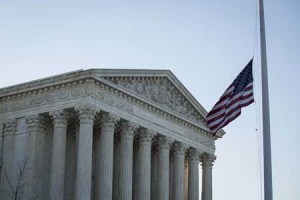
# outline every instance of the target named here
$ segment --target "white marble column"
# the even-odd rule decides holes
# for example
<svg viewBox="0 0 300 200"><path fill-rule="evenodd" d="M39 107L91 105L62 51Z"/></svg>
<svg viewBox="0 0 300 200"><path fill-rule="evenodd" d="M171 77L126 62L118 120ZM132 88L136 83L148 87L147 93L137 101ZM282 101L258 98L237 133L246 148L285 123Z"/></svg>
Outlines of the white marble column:
<svg viewBox="0 0 300 200"><path fill-rule="evenodd" d="M75 127L74 125L75 133L75 150L74 154L75 152L74 158L75 168L73 174L74 172L74 176L72 180L74 181L72 185L73 197L74 200L76 197L76 180L77 170L78 156L78 152L79 140L80 124L80 119L79 119L75 121Z"/></svg>
<svg viewBox="0 0 300 200"><path fill-rule="evenodd" d="M127 122L123 121L124 122L121 122L120 145L120 164L119 191L119 200L132 200L132 185L133 159L133 139L135 130L137 127L137 125L131 122Z"/></svg>
<svg viewBox="0 0 300 200"><path fill-rule="evenodd" d="M179 142L174 142L173 147L173 151L174 167L173 176L174 174L173 181L173 200L184 200L184 166L185 156L186 146Z"/></svg>
<svg viewBox="0 0 300 200"><path fill-rule="evenodd" d="M135 195L134 196L134 200L150 200L151 196L151 144L153 133L152 131L142 128L138 130L137 140L137 144L138 146L136 154L137 156L137 161L138 163L135 169L136 171L136 183L134 183L136 191Z"/></svg>
<svg viewBox="0 0 300 200"><path fill-rule="evenodd" d="M95 107L88 105L84 106L80 106L75 108L79 113L80 121L80 125L78 139L77 162L76 177L76 181L75 200L91 200L91 184L92 162L92 155L93 133L93 129L94 117L97 111Z"/></svg>
<svg viewBox="0 0 300 200"><path fill-rule="evenodd" d="M64 191L65 169L65 164L66 146L66 142L67 120L67 113L62 110L58 110L56 111L50 112L50 116L52 116L53 120L54 129L53 130L52 153L51 167L50 184L50 200L63 200L64 198Z"/></svg>
<svg viewBox="0 0 300 200"><path fill-rule="evenodd" d="M202 200L212 200L212 170L213 162L215 161L216 157L207 153L203 153L201 157L202 167Z"/></svg>
<svg viewBox="0 0 300 200"><path fill-rule="evenodd" d="M44 141L45 133L45 120L43 116L37 115L26 117L26 130L28 138L26 162L27 174L25 174L27 183L25 186L26 199L37 199L42 198L42 187L41 180L43 176L43 164L42 160L44 159L44 145L45 139Z"/></svg>
<svg viewBox="0 0 300 200"><path fill-rule="evenodd" d="M113 200L117 200L119 199L120 181L119 182L120 174L120 169L121 171L120 162L120 128L117 128L116 132L115 130L114 145L113 163L113 198Z"/></svg>
<svg viewBox="0 0 300 200"><path fill-rule="evenodd" d="M188 173L188 200L199 200L199 155L199 151L194 148L190 148L188 154L188 168L189 166Z"/></svg>
<svg viewBox="0 0 300 200"><path fill-rule="evenodd" d="M76 166L77 162L76 161L77 157L76 134L79 130L79 121L72 119L72 121L68 120L67 136L66 145L66 149L65 178L65 189L64 200L71 200L75 199L75 192L76 172Z"/></svg>
<svg viewBox="0 0 300 200"><path fill-rule="evenodd" d="M158 167L157 176L157 200L168 200L169 198L169 160L170 150L170 146L172 142L170 139L164 136L159 136L156 138L157 146L157 154L158 158L157 169Z"/></svg>
<svg viewBox="0 0 300 200"><path fill-rule="evenodd" d="M151 164L151 200L157 200L157 178L158 178L157 174L158 164L158 160L157 149L155 143L153 143L152 147Z"/></svg>
<svg viewBox="0 0 300 200"><path fill-rule="evenodd" d="M97 148L96 156L97 163L95 168L98 168L98 172L96 175L97 189L96 195L97 194L96 200L112 200L113 174L113 154L114 138L114 134L115 124L118 118L112 114L106 113L101 115L101 132L99 136L99 144Z"/></svg>
<svg viewBox="0 0 300 200"><path fill-rule="evenodd" d="M169 200L173 200L173 185L174 169L174 158L173 153L174 152L170 151L169 167Z"/></svg>
<svg viewBox="0 0 300 200"><path fill-rule="evenodd" d="M138 146L139 148L138 142L138 138L135 133L135 136L133 142L133 170L132 174L133 172L132 194L132 199L135 200L137 195L137 184L135 184L139 181L137 180L138 178L138 171L137 171L139 163L138 158L139 158L138 155Z"/></svg>
<svg viewBox="0 0 300 200"><path fill-rule="evenodd" d="M188 200L188 182L189 166L187 156L185 157L184 172L184 200Z"/></svg>

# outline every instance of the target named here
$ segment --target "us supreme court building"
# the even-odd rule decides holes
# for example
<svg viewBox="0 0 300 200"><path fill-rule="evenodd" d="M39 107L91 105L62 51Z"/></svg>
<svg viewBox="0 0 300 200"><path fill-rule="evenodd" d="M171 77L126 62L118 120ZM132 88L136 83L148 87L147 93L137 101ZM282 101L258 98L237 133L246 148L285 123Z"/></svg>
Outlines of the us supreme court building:
<svg viewBox="0 0 300 200"><path fill-rule="evenodd" d="M0 132L1 158L0 200L16 199L14 195L18 194L18 199L61 200L203 200L212 200L212 170L215 159L215 141L224 135L224 131L220 130L216 136L212 134L206 124L205 117L207 113L204 109L170 70L143 70L91 69L76 71L23 83L0 89ZM202 180L199 180L199 173L202 173Z"/></svg>

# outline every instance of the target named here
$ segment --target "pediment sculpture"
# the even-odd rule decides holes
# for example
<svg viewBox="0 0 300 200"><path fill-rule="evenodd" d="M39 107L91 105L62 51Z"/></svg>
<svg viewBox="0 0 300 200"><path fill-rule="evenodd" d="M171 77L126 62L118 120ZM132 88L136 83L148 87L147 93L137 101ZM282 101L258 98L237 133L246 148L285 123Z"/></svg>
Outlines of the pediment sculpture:
<svg viewBox="0 0 300 200"><path fill-rule="evenodd" d="M205 121L203 117L177 88L167 77L105 77L105 79L110 81L119 86L127 90L160 106L167 110L174 112L182 117L186 117L192 121L198 123L205 124Z"/></svg>

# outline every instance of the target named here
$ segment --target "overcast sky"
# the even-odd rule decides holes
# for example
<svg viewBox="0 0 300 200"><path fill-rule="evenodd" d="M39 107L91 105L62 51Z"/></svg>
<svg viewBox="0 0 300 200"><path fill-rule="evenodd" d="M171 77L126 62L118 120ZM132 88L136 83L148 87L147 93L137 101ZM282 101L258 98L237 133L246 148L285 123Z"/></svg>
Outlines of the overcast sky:
<svg viewBox="0 0 300 200"><path fill-rule="evenodd" d="M256 0L220 0L210 1L196 0L144 1L140 0L116 1L78 1L74 0L58 1L26 1L0 0L0 87L79 69L106 68L170 69L202 105L207 110L211 109L221 95L254 54L254 76L256 80L256 103L244 109L241 117L223 129L228 133L216 142L216 160L213 171L213 195L215 200L250 200L261 199L260 166L259 148L261 134L259 122L260 95L258 95L259 82L258 40L255 27L257 4ZM269 77L272 142L274 200L300 200L300 132L298 127L300 106L300 69L299 65L300 45L300 0L265 0L265 8Z"/></svg>

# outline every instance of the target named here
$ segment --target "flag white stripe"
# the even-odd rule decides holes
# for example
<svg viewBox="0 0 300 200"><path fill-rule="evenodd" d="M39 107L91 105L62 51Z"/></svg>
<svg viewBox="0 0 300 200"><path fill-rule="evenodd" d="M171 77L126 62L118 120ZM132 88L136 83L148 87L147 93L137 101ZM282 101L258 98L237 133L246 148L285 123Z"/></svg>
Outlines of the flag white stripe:
<svg viewBox="0 0 300 200"><path fill-rule="evenodd" d="M234 88L234 86L230 87L227 91L228 92L226 92L222 95L220 99L229 94L233 92ZM216 109L222 106L222 105L217 104L218 105L214 105L216 106L212 109Z"/></svg>
<svg viewBox="0 0 300 200"><path fill-rule="evenodd" d="M238 107L240 107L240 105L245 104L249 102L255 98L252 96L248 98L237 102L229 107L230 108L224 108L222 113L218 114L221 115L223 115L225 112L225 115L221 118L214 121L210 123L209 122L209 126L211 126L211 127L216 125L222 121L227 115L229 113L233 110Z"/></svg>
<svg viewBox="0 0 300 200"><path fill-rule="evenodd" d="M249 90L245 92L244 91L244 90L232 97L224 100L222 103L218 104L219 105L221 106L215 106L217 107L213 108L211 112L225 105L229 105L230 103L238 98L240 98L242 96L246 96L252 93L253 93L253 89ZM218 112L213 114L213 115L208 116L207 119L208 121L220 115L224 112L225 109L227 109L225 106L223 109ZM248 84L248 86L244 89L246 90L249 86L253 85Z"/></svg>
<svg viewBox="0 0 300 200"><path fill-rule="evenodd" d="M223 101L221 105L223 106L228 105L233 101L242 96L243 92L241 92L239 93L234 96ZM227 108L225 107L216 113L207 117L207 120L210 120L217 116L222 114ZM212 109L212 111L214 110L216 109ZM221 107L220 105L219 107Z"/></svg>
<svg viewBox="0 0 300 200"><path fill-rule="evenodd" d="M240 102L237 102L231 106L230 107L226 109L224 113L226 114L221 118L212 122L211 124L210 122L210 126L213 126L219 123L225 119L223 118L226 118L230 112L239 106Z"/></svg>
<svg viewBox="0 0 300 200"><path fill-rule="evenodd" d="M222 99L222 97L227 95L232 92L233 92L234 88L234 85L231 86L231 87L227 89L221 97Z"/></svg>
<svg viewBox="0 0 300 200"><path fill-rule="evenodd" d="M254 96L252 96L246 99L242 100L240 104L245 104L253 100L254 100Z"/></svg>
<svg viewBox="0 0 300 200"><path fill-rule="evenodd" d="M237 115L239 115L241 111L241 109L239 109L237 110L231 114L227 116L226 117L224 121L224 122L221 123L218 127L219 127L223 126L226 122Z"/></svg>
<svg viewBox="0 0 300 200"><path fill-rule="evenodd" d="M214 129L212 130L213 132L217 130L223 126L226 122L237 115L239 115L239 114L241 111L241 109L239 109L237 110L231 114L225 117L224 121L218 126Z"/></svg>
<svg viewBox="0 0 300 200"><path fill-rule="evenodd" d="M233 92L234 88L234 86L231 87L226 91L225 92L221 97L220 99L225 96L232 92ZM223 103L227 98L223 101L222 100L222 104L221 102L216 105L214 105L216 106L212 108L212 111L221 107L225 104ZM247 89L249 88L247 87L253 86L253 82L249 83L244 89L244 90L237 94L235 96L241 93ZM228 99L230 97L229 95ZM251 89L250 91L252 91Z"/></svg>

